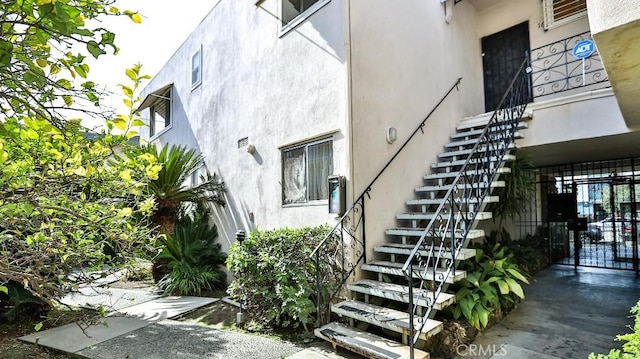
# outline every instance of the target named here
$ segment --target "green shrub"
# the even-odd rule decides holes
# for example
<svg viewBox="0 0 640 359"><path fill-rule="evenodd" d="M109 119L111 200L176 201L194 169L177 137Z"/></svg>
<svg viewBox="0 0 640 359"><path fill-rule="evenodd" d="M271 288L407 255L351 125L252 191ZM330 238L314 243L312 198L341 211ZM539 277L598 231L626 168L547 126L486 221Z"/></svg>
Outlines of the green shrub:
<svg viewBox="0 0 640 359"><path fill-rule="evenodd" d="M269 231L252 231L242 243L236 242L229 250L229 256L227 260L227 266L236 279L229 285L228 291L231 296L245 306L253 319L266 326L298 328L301 324L308 331L307 325L315 323L315 264L309 257L315 247L329 232L330 228L326 226L295 229L281 229ZM329 266L329 261L323 260L322 265ZM326 292L327 285L323 288Z"/></svg>
<svg viewBox="0 0 640 359"><path fill-rule="evenodd" d="M221 251L221 246L217 241L218 234L216 226L209 225L207 216L199 217L192 219L188 216L184 216L178 223L175 230L175 236L166 236L160 239L162 250L158 257L158 261L165 261L168 266L168 273L158 282L158 286L168 294L179 295L200 295L204 291L224 287L226 276L220 266L226 261L226 254Z"/></svg>
<svg viewBox="0 0 640 359"><path fill-rule="evenodd" d="M590 353L589 359L633 359L640 358L640 301L630 309L631 314L635 315L635 320L633 328L634 332L616 336L616 340L625 342L622 347L622 352L618 349L612 349L607 355Z"/></svg>
<svg viewBox="0 0 640 359"><path fill-rule="evenodd" d="M0 322L13 322L19 320L25 316L29 316L36 318L47 311L50 307L45 301L35 295L30 291L24 287L24 285L15 281L9 281L0 286Z"/></svg>
<svg viewBox="0 0 640 359"><path fill-rule="evenodd" d="M486 327L493 311L500 307L505 308L516 303L524 297L524 292L519 282L528 283L527 279L519 270L513 259L513 254L497 243L492 246L484 249L477 247L475 259L462 262L459 268L467 271L467 277L456 284L456 303L448 309L456 320L463 315L471 325L478 329Z"/></svg>

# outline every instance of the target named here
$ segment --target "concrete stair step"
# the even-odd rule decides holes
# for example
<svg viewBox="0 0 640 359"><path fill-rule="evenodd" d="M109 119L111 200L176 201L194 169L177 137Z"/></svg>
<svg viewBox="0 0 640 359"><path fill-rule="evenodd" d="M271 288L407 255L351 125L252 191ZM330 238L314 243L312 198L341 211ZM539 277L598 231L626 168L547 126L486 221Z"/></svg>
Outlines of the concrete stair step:
<svg viewBox="0 0 640 359"><path fill-rule="evenodd" d="M433 213L420 213L416 212L414 213L403 213L396 215L396 219L401 220L430 220L437 216ZM475 219L478 220L484 220L492 218L492 212L477 212Z"/></svg>
<svg viewBox="0 0 640 359"><path fill-rule="evenodd" d="M374 252L381 253L399 255L409 255L416 245L411 244L392 244L388 243L383 245L374 247ZM461 248L458 252L456 256L456 260L464 260L475 257L476 252L475 249L467 248ZM443 249L443 254L446 258L451 259L452 257L451 249L446 243ZM423 256L428 256L429 252L427 249L422 249L419 253ZM439 246L437 246L436 251L439 251Z"/></svg>
<svg viewBox="0 0 640 359"><path fill-rule="evenodd" d="M441 198L429 199L414 199L406 201L406 205L411 206L427 206L438 205L445 200ZM486 196L482 203L494 203L499 202L499 196ZM480 202L478 198L470 198L466 203L473 204L479 204ZM455 202L459 204L461 203L461 198L457 198Z"/></svg>
<svg viewBox="0 0 640 359"><path fill-rule="evenodd" d="M460 167L466 163L466 159L459 159L461 160L447 161L440 161L436 163L431 165L431 168L435 170L439 170L443 169L449 172L455 172ZM487 158L481 158L473 159L470 163L480 163L491 162L495 163L499 160L494 156ZM507 154L503 158L504 161L515 161L515 155Z"/></svg>
<svg viewBox="0 0 640 359"><path fill-rule="evenodd" d="M452 179L458 176L458 172L446 172L442 173L437 173L426 175L422 178L425 180ZM510 173L512 168L508 167L499 167L496 172L499 174ZM466 175L472 176L482 173L476 170L466 171Z"/></svg>
<svg viewBox="0 0 640 359"><path fill-rule="evenodd" d="M475 116L469 117L462 119L460 123L457 127L458 131L469 129L482 129L487 126L494 112L487 112L489 113L480 114ZM532 111L527 109L526 108L524 112L521 117L519 124L523 124L527 121L532 119Z"/></svg>
<svg viewBox="0 0 640 359"><path fill-rule="evenodd" d="M445 185L438 185L420 186L415 189L416 192L425 192L444 191L448 191L452 186L450 183ZM473 184L466 183L466 184L457 186L461 189L484 188L488 187L486 183ZM490 184L490 188L494 188L505 187L505 181L494 181Z"/></svg>
<svg viewBox="0 0 640 359"><path fill-rule="evenodd" d="M363 279L347 285L347 288L351 291L374 296L409 304L409 287L401 285L371 280ZM424 307L429 307L429 299L433 302L434 292L424 289L414 288L413 292L414 300L414 304ZM454 303L455 303L455 295L442 292L437 297L433 305L434 309L441 310Z"/></svg>
<svg viewBox="0 0 640 359"><path fill-rule="evenodd" d="M362 265L362 269L365 270L382 274L387 274L397 276L404 276L402 269L404 262L403 263L387 261L376 261L374 262L370 262ZM413 276L415 279L432 280L443 281L440 279L446 274L446 269L440 268L435 268L436 279L433 275L434 269L430 267L429 268L418 265L413 266ZM461 270L456 270L451 275L445 278L444 282L449 283L454 283L466 277L466 272Z"/></svg>
<svg viewBox="0 0 640 359"><path fill-rule="evenodd" d="M353 300L347 300L331 305L331 311L342 316L364 322L408 336L410 333L409 313L375 305ZM431 319L427 319L426 325L421 330L419 337L425 339L438 333L442 330L443 326L441 322ZM418 329L419 316L414 316L414 328Z"/></svg>
<svg viewBox="0 0 640 359"><path fill-rule="evenodd" d="M468 128L458 129L458 131L449 137L452 141L469 140L473 140L473 139L477 140L479 136L483 133L485 127L481 127L477 128ZM529 127L527 123L521 121L516 130L516 134L521 130L525 130ZM493 128L489 130L489 134L502 133L503 131L497 128Z"/></svg>
<svg viewBox="0 0 640 359"><path fill-rule="evenodd" d="M467 157L473 152L474 148L466 148L468 149L456 150L451 150L443 152L438 155L438 158L442 159L462 157ZM483 155L487 149L487 146L482 145L477 148L479 155ZM514 143L510 143L507 147L509 149L515 149L516 147Z"/></svg>
<svg viewBox="0 0 640 359"><path fill-rule="evenodd" d="M468 133L461 137L453 139L451 142L445 145L445 148L456 148L474 146L478 141L479 136L483 133L479 130L477 131L467 131L469 132L473 132L473 135L470 136ZM514 139L520 139L524 138L521 132L518 131L514 133Z"/></svg>
<svg viewBox="0 0 640 359"><path fill-rule="evenodd" d="M385 230L385 234L393 236L421 237L424 232L425 228L393 228ZM468 231L467 238L472 239L482 238L485 237L485 232L481 229L476 229ZM430 238L442 238L443 236L448 239L450 239L451 235L450 231L446 231L444 234L439 231L435 231L435 236ZM457 231L455 234L455 238L462 238L462 232Z"/></svg>
<svg viewBox="0 0 640 359"><path fill-rule="evenodd" d="M332 343L334 347L339 346L363 356L364 357L374 359L410 359L411 355L409 346L401 344L395 341L379 336L336 322L332 322L314 330L316 337L320 338ZM414 349L414 358L419 359L430 359L430 354L418 349Z"/></svg>

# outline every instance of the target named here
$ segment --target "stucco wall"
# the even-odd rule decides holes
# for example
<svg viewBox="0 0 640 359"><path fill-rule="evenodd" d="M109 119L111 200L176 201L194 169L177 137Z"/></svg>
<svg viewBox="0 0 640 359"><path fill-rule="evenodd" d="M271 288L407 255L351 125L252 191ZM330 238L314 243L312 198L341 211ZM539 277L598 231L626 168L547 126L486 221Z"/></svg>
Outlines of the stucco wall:
<svg viewBox="0 0 640 359"><path fill-rule="evenodd" d="M419 132L393 164L372 188L371 199L367 201L367 243L369 259L375 245L384 241L384 229L397 226L394 215L406 210L403 202L413 197L413 188L422 183L421 177L429 171L429 165L434 162L461 118L481 112L483 107L480 49L477 33L477 11L468 3L462 2L455 6L451 23L446 24L444 7L437 1L408 0L397 2L378 0L351 0L351 9L353 148L354 193L360 193L383 166L459 77L464 77L458 89L453 92L427 122L423 134ZM398 129L398 140L391 145L385 141L385 130L389 125Z"/></svg>
<svg viewBox="0 0 640 359"><path fill-rule="evenodd" d="M430 171L429 165L435 161L457 125L463 118L484 112L481 38L524 22L529 21L530 48L536 48L590 30L586 17L546 30L543 23L543 10L540 0L463 1L453 6L450 23L446 22L445 6L438 1L405 0L401 2L378 0L351 0L349 4L350 16L352 125L354 134L352 148L353 192L356 196L361 192L458 77L463 78L458 91L454 92L433 115L424 128L425 134L418 134L371 190L371 200L367 200L367 255L371 258L373 246L385 241L383 230L403 224L395 221L395 214L408 211L403 202L414 197L413 188L422 183L422 176ZM390 145L385 140L385 130L389 125L398 128L398 141ZM566 96L569 92L543 99ZM581 120L574 115L573 120Z"/></svg>
<svg viewBox="0 0 640 359"><path fill-rule="evenodd" d="M345 66L342 1L333 0L292 31L280 34L279 0L266 0L258 9L252 1L221 0L147 86L143 96L169 83L174 83L173 127L159 138L160 142L184 143L198 148L204 155L208 169L221 175L228 188L226 207L215 211L224 247L233 242L236 229L268 229L285 226L294 227L327 223L334 219L328 213L326 201L310 205L282 207L281 146L333 131L334 173L347 174ZM202 45L202 84L191 91L190 57ZM246 147L238 148L238 140L246 137L255 148L255 154L248 154Z"/></svg>

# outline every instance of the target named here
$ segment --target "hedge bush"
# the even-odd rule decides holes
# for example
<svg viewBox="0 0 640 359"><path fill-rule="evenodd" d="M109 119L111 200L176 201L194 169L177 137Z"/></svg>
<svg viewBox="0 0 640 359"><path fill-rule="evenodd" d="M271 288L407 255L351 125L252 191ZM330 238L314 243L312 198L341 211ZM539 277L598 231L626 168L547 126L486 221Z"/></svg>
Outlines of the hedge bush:
<svg viewBox="0 0 640 359"><path fill-rule="evenodd" d="M315 247L331 231L327 225L318 227L294 229L287 228L265 231L252 231L242 243L236 242L230 247L226 265L236 279L228 286L228 292L234 300L239 301L258 324L271 327L296 328L302 325L307 332L308 326L314 324L316 308L315 302L316 286L314 261L308 259ZM331 261L323 260L320 265L329 267ZM327 271L327 267L320 270ZM330 286L322 286L326 289Z"/></svg>

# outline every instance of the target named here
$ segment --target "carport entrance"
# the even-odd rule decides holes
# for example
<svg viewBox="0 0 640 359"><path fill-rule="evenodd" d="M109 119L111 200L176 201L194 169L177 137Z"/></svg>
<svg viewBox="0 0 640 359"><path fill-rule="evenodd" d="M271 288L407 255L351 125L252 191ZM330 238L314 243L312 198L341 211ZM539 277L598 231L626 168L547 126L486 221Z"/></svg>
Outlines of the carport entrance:
<svg viewBox="0 0 640 359"><path fill-rule="evenodd" d="M552 166L539 169L538 184L539 191L529 215L530 219L519 222L520 229L524 228L531 234L532 222L537 224L535 229L537 233L548 239L550 260L555 263L577 266L630 270L639 273L638 256L639 252L638 241L640 229L640 206L636 203L640 195L640 158Z"/></svg>

